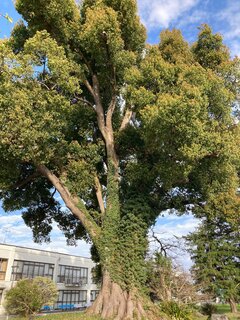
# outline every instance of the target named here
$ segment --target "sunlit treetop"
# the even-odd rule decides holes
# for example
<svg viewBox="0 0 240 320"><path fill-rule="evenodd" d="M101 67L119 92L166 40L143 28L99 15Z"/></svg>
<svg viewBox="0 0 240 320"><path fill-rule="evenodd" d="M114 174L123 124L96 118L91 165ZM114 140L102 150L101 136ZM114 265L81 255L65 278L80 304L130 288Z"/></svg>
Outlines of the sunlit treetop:
<svg viewBox="0 0 240 320"><path fill-rule="evenodd" d="M230 57L230 53L228 48L223 44L223 40L221 34L213 34L211 29L208 25L204 24L199 28L200 30L197 42L193 45L193 52L196 56L196 60L204 67L206 68L216 69L220 66L225 62L229 61Z"/></svg>

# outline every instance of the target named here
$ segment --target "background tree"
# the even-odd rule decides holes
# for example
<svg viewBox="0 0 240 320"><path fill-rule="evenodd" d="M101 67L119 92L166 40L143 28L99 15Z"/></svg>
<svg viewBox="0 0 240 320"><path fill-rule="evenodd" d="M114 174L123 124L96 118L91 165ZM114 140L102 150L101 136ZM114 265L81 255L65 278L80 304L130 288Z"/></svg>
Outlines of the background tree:
<svg viewBox="0 0 240 320"><path fill-rule="evenodd" d="M181 305L185 304L190 305L208 300L212 297L211 294L201 291L201 284L194 283L193 279L190 273L185 270L178 264L169 257L167 257L162 254L156 251L148 261L148 287L150 294L152 300L161 302L162 303L175 301L177 304Z"/></svg>
<svg viewBox="0 0 240 320"><path fill-rule="evenodd" d="M213 294L218 297L228 301L233 313L237 312L237 308L236 303L240 301L240 237L239 228L234 227L230 223L226 221L226 216L217 216L206 217L195 233L191 233L187 238L190 248L189 250L194 263L192 271L195 281L202 286L202 290Z"/></svg>
<svg viewBox="0 0 240 320"><path fill-rule="evenodd" d="M236 93L228 78L219 73L201 66L178 30L162 32L159 46L145 46L145 31L139 19L135 0L84 0L79 8L73 0L55 0L47 1L16 0L16 7L26 22L17 24L10 39L1 41L0 52L2 62L0 72L0 152L3 165L0 170L0 184L1 196L5 210L24 209L23 217L27 225L32 228L35 241L49 241L52 220L56 220L70 242L83 237L92 242L102 269L103 279L101 291L89 312L101 314L102 318L113 317L117 319L152 318L151 314L142 307L147 304L141 290L146 281L146 270L144 258L147 248L147 232L162 210L173 208L180 213L203 206L220 193L224 200L231 194L234 200L238 184L237 168L238 148L237 149L238 128L231 113L232 102L236 100ZM64 213L54 197L56 189L69 209Z"/></svg>
<svg viewBox="0 0 240 320"><path fill-rule="evenodd" d="M6 293L5 300L5 307L7 311L11 314L24 316L25 318L30 319L45 305L51 305L56 302L58 295L57 287L51 279L43 277L37 277L33 279L23 279L17 282L16 286L12 288Z"/></svg>

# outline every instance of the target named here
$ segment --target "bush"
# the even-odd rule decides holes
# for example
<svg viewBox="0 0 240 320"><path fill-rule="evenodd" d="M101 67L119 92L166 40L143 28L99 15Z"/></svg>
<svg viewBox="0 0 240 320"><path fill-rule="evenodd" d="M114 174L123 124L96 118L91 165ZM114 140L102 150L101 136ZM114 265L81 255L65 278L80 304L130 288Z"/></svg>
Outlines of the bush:
<svg viewBox="0 0 240 320"><path fill-rule="evenodd" d="M19 281L16 286L11 289L6 293L5 302L5 307L8 313L16 315L20 315L25 317L29 319L33 317L44 305L51 305L56 301L58 294L57 288L52 280L48 278L41 277L37 277L33 279L24 279Z"/></svg>
<svg viewBox="0 0 240 320"><path fill-rule="evenodd" d="M187 305L176 303L178 302L172 301L168 301L170 302L163 302L161 303L161 307L162 311L172 319L177 320L189 320L191 319L190 314L191 316L191 311Z"/></svg>
<svg viewBox="0 0 240 320"><path fill-rule="evenodd" d="M206 303L202 305L201 308L201 313L208 316L210 318L212 314L216 313L217 312L217 308L214 304L208 303Z"/></svg>

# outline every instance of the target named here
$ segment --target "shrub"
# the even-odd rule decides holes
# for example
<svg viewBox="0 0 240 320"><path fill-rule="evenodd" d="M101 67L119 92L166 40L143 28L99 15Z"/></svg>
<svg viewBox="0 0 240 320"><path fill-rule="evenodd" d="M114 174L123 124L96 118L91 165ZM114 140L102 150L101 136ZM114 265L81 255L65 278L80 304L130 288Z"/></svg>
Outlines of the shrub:
<svg viewBox="0 0 240 320"><path fill-rule="evenodd" d="M54 283L51 279L42 277L37 277L33 279L24 279L19 281L16 286L11 289L6 293L5 302L5 307L8 313L23 316L29 319L31 318L40 310L42 306L49 304L53 304L57 299L58 293L57 289Z"/></svg>
<svg viewBox="0 0 240 320"><path fill-rule="evenodd" d="M187 305L176 303L178 302L173 301L169 301L167 302L163 302L161 303L161 307L162 311L172 319L177 320L189 320L192 318L190 317L191 311Z"/></svg>
<svg viewBox="0 0 240 320"><path fill-rule="evenodd" d="M201 313L208 316L210 318L212 314L217 312L217 308L214 304L208 303L204 303L201 307Z"/></svg>

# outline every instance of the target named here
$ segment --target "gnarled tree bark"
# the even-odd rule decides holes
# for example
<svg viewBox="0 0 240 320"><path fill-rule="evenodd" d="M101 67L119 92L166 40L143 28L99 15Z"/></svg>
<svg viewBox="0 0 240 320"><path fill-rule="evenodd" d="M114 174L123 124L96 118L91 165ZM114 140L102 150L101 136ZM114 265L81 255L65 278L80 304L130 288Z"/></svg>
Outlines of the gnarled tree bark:
<svg viewBox="0 0 240 320"><path fill-rule="evenodd" d="M144 319L149 319L140 301L138 296L133 292L128 292L127 290L123 290L120 285L115 282L111 280L110 274L106 271L104 271L101 290L97 298L94 302L92 306L87 310L87 314L96 314L100 315L103 319L126 320L130 320L135 319L139 320Z"/></svg>
<svg viewBox="0 0 240 320"><path fill-rule="evenodd" d="M238 312L237 307L237 305L235 299L231 297L229 300L229 303L231 310L232 313L237 313Z"/></svg>

